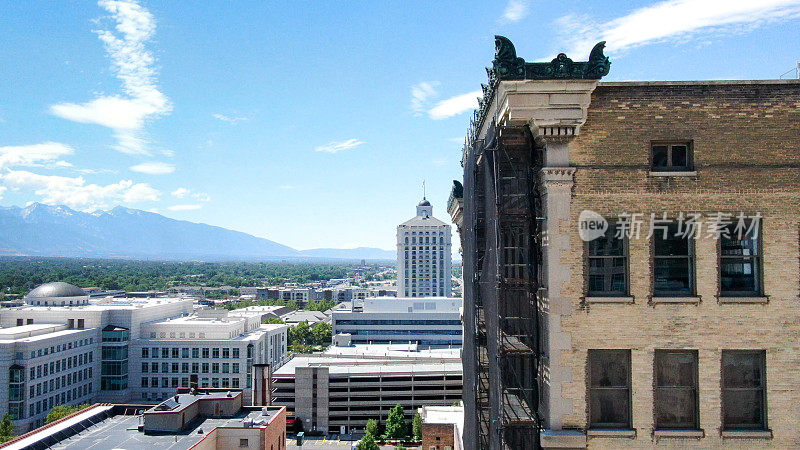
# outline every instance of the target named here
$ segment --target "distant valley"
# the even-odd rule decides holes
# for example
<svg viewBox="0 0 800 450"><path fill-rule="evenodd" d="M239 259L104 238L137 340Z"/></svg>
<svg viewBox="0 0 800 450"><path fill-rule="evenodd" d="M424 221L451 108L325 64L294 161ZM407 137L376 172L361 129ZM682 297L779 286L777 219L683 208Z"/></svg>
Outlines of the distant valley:
<svg viewBox="0 0 800 450"><path fill-rule="evenodd" d="M0 256L41 256L140 259L233 261L248 260L302 260L347 259L392 260L397 256L394 251L364 247L349 249L323 248L300 251L273 241L220 227L169 218L156 213L121 207L89 213L77 211L62 205L56 206L34 203L26 207L0 207Z"/></svg>

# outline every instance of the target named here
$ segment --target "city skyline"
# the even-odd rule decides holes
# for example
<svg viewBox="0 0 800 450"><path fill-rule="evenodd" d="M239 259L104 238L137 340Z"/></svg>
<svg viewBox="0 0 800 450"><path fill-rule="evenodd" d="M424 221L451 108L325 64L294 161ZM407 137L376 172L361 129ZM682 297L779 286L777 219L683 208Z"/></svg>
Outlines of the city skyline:
<svg viewBox="0 0 800 450"><path fill-rule="evenodd" d="M432 7L426 3L370 5L356 3L279 6L252 3L236 10L212 4L201 9L151 1L40 5L5 2L0 57L8 75L0 84L0 205L22 205L37 201L85 210L110 209L117 204L241 231L297 248L370 246L393 250L394 226L405 219L422 196L422 179L427 181L427 199L443 213L453 178L461 179L460 148L483 74L479 68L492 61L494 34L509 35L523 55L548 61L561 50L577 61L586 59L594 41L608 40L606 54L613 57L613 70L603 81L674 79L776 78L796 64L800 50L797 28L800 1L706 2L700 7L685 1L663 1L632 7L621 1L608 6L585 1L570 5L515 1ZM546 33L529 33L538 26Z"/></svg>

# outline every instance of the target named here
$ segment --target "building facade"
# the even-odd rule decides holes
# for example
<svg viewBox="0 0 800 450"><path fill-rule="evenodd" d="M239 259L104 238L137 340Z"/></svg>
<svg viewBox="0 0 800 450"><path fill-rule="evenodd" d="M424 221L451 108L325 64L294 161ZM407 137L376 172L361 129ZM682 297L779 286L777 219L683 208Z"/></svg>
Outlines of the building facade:
<svg viewBox="0 0 800 450"><path fill-rule="evenodd" d="M793 80L599 83L610 67L598 43L587 62L574 62L562 54L550 63L524 63L506 38L496 37L496 52L483 99L473 121L464 155L463 211L458 211L464 257L465 303L465 440L480 448L639 448L660 445L675 447L793 447L800 430L791 407L800 403L797 374L800 277L798 231L800 219L800 167L796 153L800 115L800 82Z"/></svg>
<svg viewBox="0 0 800 450"><path fill-rule="evenodd" d="M419 298L402 298L378 297L340 305L332 310L332 335L347 334L353 344L400 344L411 343L426 347L435 346L460 346L462 342L462 325L460 315L461 299L441 297Z"/></svg>
<svg viewBox="0 0 800 450"><path fill-rule="evenodd" d="M247 316L229 316L227 310L202 310L192 316L175 318L148 324L142 326L142 338L131 343L130 349L134 363L129 369L131 379L128 396L138 401L160 401L173 395L177 388L227 388L244 390L244 400L247 405L252 397L252 364L263 364L276 365L285 358L287 351L287 326L278 324L262 325L260 313Z"/></svg>
<svg viewBox="0 0 800 450"><path fill-rule="evenodd" d="M326 433L363 433L367 420L372 419L385 421L391 408L398 404L402 405L409 421L419 407L426 405L447 406L460 399L462 385L461 364L458 358L452 357L442 358L405 356L401 357L373 354L357 356L337 355L311 355L295 356L273 373L274 405L286 406L296 420L302 421L304 431L320 431Z"/></svg>
<svg viewBox="0 0 800 450"><path fill-rule="evenodd" d="M7 387L5 399L0 393L0 414L11 413L18 431L27 431L42 424L46 415L54 405L85 403L95 401L119 403L160 401L174 394L176 388L192 386L242 389L246 402L252 397L250 370L253 364L279 364L287 354L287 325L261 325L261 312L228 316L227 310L200 310L195 314L191 299L183 297L138 299L124 298L87 299L87 295L77 287L63 283L52 283L35 288L26 299L26 305L1 309L0 321L0 386Z"/></svg>
<svg viewBox="0 0 800 450"><path fill-rule="evenodd" d="M452 297L452 276L451 233L449 225L433 217L431 203L424 198L417 206L416 216L398 226L397 233L397 245L398 297Z"/></svg>
<svg viewBox="0 0 800 450"><path fill-rule="evenodd" d="M55 405L77 405L89 402L98 395L101 385L100 355L98 349L101 336L98 328L78 329L69 329L64 324L32 324L0 329L0 385L7 389L0 389L0 411L8 412L14 420L15 429L21 432L41 426L46 416Z"/></svg>

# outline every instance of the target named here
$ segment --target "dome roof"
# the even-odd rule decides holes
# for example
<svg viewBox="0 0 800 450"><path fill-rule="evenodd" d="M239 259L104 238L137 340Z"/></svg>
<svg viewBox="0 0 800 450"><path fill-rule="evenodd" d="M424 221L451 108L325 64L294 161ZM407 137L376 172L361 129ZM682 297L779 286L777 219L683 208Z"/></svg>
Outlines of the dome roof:
<svg viewBox="0 0 800 450"><path fill-rule="evenodd" d="M423 200L417 205L420 206L431 206L430 202L423 198Z"/></svg>
<svg viewBox="0 0 800 450"><path fill-rule="evenodd" d="M88 294L80 288L71 284L63 282L52 282L43 284L30 291L25 298L41 298L64 297L74 297L87 296Z"/></svg>

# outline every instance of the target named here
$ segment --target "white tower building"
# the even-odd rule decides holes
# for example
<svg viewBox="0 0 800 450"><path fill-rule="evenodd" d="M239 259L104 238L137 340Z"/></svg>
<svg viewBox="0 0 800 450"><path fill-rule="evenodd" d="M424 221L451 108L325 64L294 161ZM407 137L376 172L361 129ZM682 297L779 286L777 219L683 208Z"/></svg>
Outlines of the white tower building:
<svg viewBox="0 0 800 450"><path fill-rule="evenodd" d="M424 197L416 209L416 216L398 226L397 233L398 287L398 297L452 297L451 271L452 267L451 254L451 226L433 217L431 204Z"/></svg>

